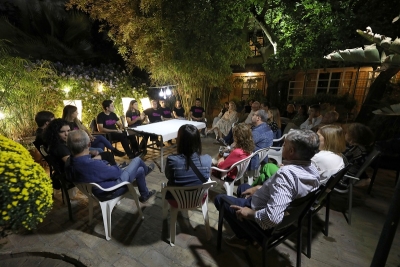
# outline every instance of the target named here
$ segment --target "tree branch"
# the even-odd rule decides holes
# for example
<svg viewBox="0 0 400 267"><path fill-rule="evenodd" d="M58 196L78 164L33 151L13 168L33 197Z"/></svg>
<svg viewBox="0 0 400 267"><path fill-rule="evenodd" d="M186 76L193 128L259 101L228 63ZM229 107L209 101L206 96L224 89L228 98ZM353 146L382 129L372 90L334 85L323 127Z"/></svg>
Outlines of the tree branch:
<svg viewBox="0 0 400 267"><path fill-rule="evenodd" d="M277 52L277 45L276 38L271 30L271 28L267 25L265 21L264 16L262 16L257 13L255 5L252 5L250 9L250 12L253 16L263 31L269 41L273 47L274 53L275 55Z"/></svg>

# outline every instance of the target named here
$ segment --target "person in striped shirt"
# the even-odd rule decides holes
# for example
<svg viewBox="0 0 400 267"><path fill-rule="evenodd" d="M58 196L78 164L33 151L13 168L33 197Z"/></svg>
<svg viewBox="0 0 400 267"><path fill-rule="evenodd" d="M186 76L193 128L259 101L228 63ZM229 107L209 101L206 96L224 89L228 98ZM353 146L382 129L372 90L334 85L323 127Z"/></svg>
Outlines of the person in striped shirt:
<svg viewBox="0 0 400 267"><path fill-rule="evenodd" d="M282 220L286 209L290 204L294 200L305 196L318 188L320 184L319 177L319 173L315 166L311 163L311 158L318 152L319 144L319 139L317 134L310 130L291 130L286 137L283 147L283 166L270 178L262 185L250 188L242 193L239 199L228 195L228 197L234 205L230 205L226 203L222 207L220 203L222 195L215 196L214 204L218 210L225 209L225 218L236 236L224 240L229 245L246 250L247 240L253 240L249 235L241 230L241 224L243 220L253 220L264 230L278 225Z"/></svg>

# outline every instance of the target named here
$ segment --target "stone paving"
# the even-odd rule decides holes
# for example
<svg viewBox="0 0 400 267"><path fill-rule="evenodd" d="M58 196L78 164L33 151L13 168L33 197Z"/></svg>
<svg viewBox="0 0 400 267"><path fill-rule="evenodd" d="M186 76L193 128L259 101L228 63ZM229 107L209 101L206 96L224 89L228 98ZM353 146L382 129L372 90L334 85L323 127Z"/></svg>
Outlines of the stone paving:
<svg viewBox="0 0 400 267"><path fill-rule="evenodd" d="M158 190L157 196L141 207L145 216L144 220L140 220L133 199L124 199L114 210L112 216L112 240L106 242L100 206L96 205L94 209L94 223L88 226L88 205L86 197L78 192L72 202L74 221L69 221L67 207L62 202L61 192L56 192L54 198L54 207L43 223L35 230L11 235L0 240L0 266L164 266L261 266L261 253L251 245L244 251L223 244L221 253L216 251L217 224L218 214L212 202L214 195L224 192L219 187L210 191L209 215L213 236L209 242L205 238L204 221L200 210L178 216L175 247L169 246L169 220L163 222L160 183L166 181L164 174L157 169L147 177L148 188ZM341 211L346 203L343 195L335 194L332 198L332 207L330 220L329 237L325 237L321 231L324 221L324 208L314 217L313 232L312 255L310 259L302 254L302 266L318 267L331 266L369 266L372 259L394 189L395 172L380 170L373 189L373 196L368 196L365 188L355 188L353 218L352 226L348 225ZM295 266L295 236L269 252L267 261L270 266ZM400 238L397 232L392 246L386 266L400 267ZM203 138L203 152L214 156L218 151L218 145L214 144L215 138ZM157 154L150 153L145 156L145 162L159 161ZM174 148L166 146L169 154L173 152ZM305 234L303 240L303 252L305 252ZM229 235L229 229L224 234Z"/></svg>

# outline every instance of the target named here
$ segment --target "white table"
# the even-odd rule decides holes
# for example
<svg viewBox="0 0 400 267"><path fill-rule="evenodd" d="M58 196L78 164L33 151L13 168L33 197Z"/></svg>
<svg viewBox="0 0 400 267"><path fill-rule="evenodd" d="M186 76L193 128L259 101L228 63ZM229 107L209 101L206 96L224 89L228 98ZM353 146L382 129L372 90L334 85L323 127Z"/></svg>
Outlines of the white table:
<svg viewBox="0 0 400 267"><path fill-rule="evenodd" d="M206 127L206 124L203 122L190 121L186 120L174 119L170 120L138 126L137 127L129 128L128 129L138 133L158 135L161 139L161 143L176 138L178 131L181 126L186 124L190 124L194 126L199 129L202 129ZM165 166L164 167L163 151L163 146L160 146L160 148L155 148L153 143L147 147L149 148L160 151L160 160L161 172L164 172Z"/></svg>

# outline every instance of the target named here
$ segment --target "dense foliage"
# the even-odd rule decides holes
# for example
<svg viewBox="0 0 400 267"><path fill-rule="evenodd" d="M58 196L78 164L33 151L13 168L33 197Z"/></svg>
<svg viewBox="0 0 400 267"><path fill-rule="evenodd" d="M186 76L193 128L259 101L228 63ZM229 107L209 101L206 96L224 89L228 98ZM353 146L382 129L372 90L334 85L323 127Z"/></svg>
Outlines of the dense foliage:
<svg viewBox="0 0 400 267"><path fill-rule="evenodd" d="M76 65L68 65L43 61L34 62L10 56L8 50L0 45L0 99L0 133L15 140L28 136L32 136L37 127L34 118L37 111L46 110L54 112L57 118L62 116L63 100L70 99L77 99L82 100L83 106L82 118L84 124L88 125L93 118L102 110L101 102L106 99L111 99L115 101L117 113L121 115L125 113L122 109L121 97L132 97L138 99L147 97L146 90L139 79L134 79L120 66L113 64L105 64L95 67L82 64Z"/></svg>
<svg viewBox="0 0 400 267"><path fill-rule="evenodd" d="M118 47L120 53L130 67L138 66L149 71L155 84L178 84L178 89L183 97L184 102L191 102L190 99L205 95L203 89L222 85L225 80L231 73L230 64L244 64L246 58L249 54L248 44L246 40L246 33L243 29L245 21L249 14L245 2L240 0L226 1L190 0L186 1L158 0L139 1L117 0L105 1L83 0L70 0L69 8L75 6L88 13L91 17L103 23L103 27ZM124 15L120 16L123 9Z"/></svg>
<svg viewBox="0 0 400 267"><path fill-rule="evenodd" d="M35 228L45 217L52 207L53 202L52 195L53 191L51 181L49 177L41 166L33 160L29 152L21 145L0 135L0 211L1 215L0 220L0 237L7 235L9 230L17 231L22 227L29 230Z"/></svg>

